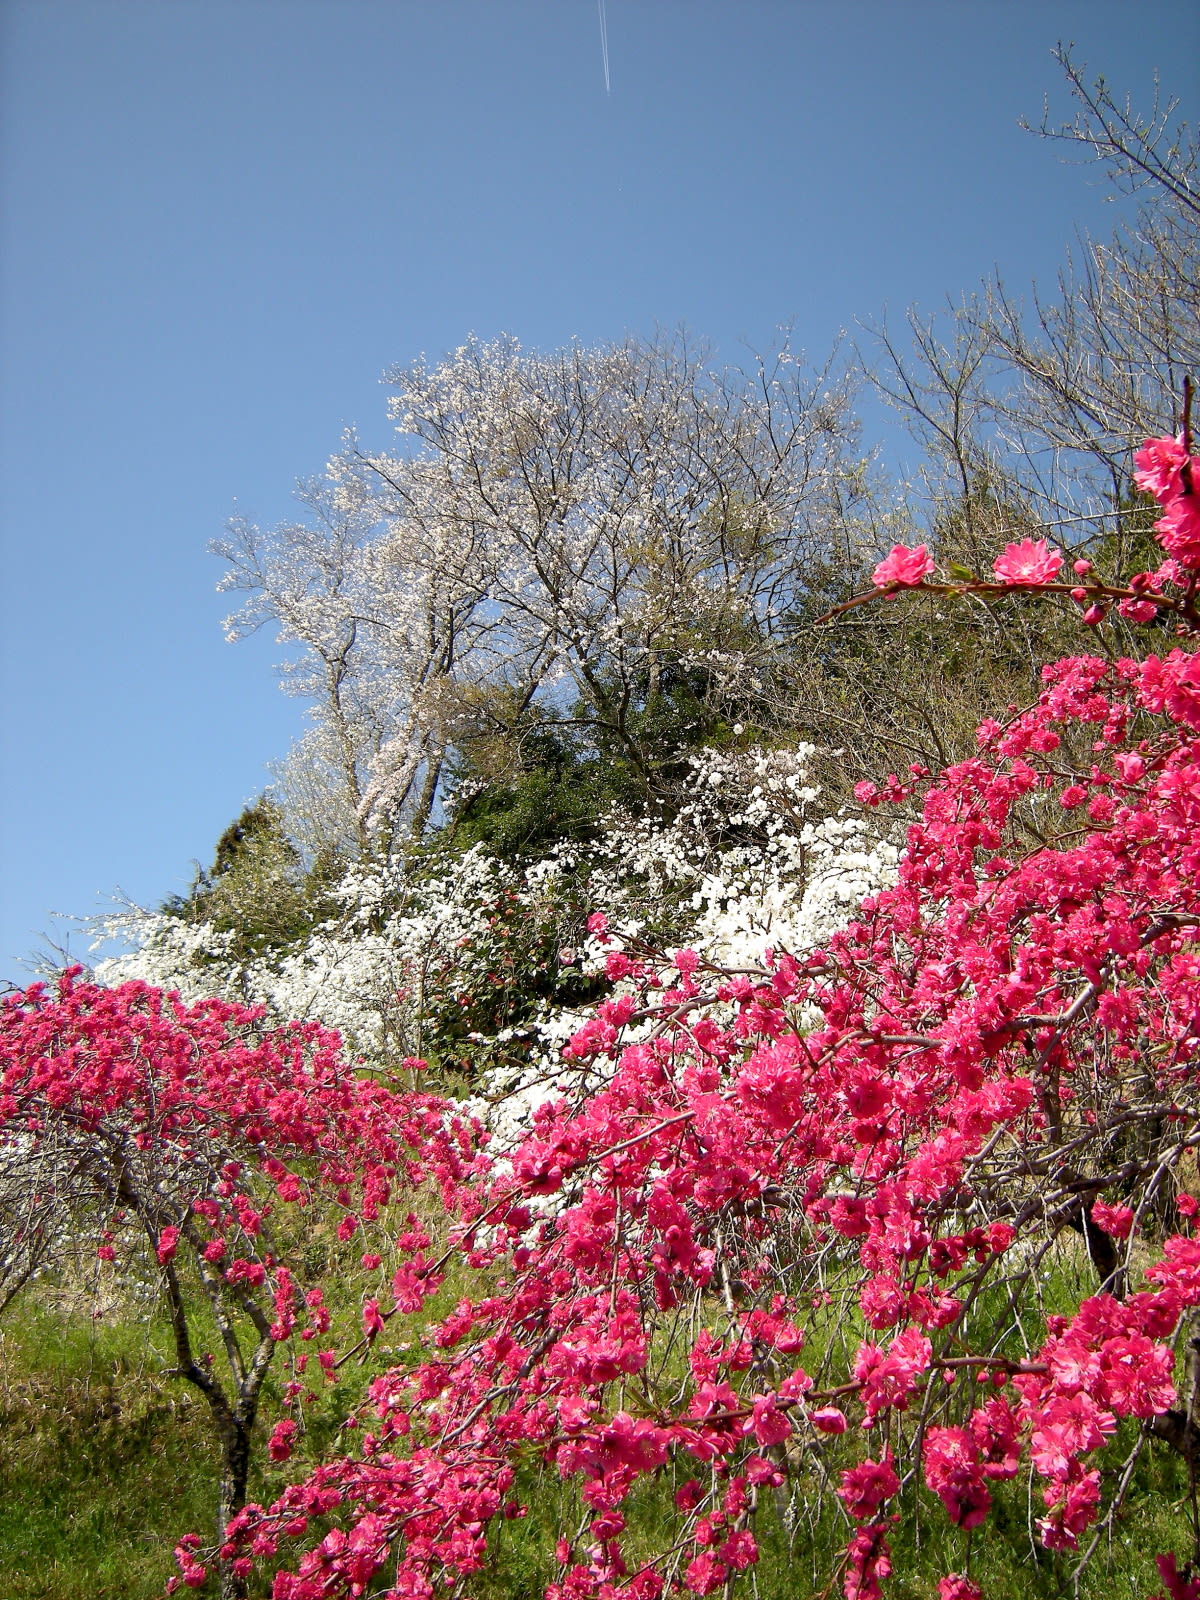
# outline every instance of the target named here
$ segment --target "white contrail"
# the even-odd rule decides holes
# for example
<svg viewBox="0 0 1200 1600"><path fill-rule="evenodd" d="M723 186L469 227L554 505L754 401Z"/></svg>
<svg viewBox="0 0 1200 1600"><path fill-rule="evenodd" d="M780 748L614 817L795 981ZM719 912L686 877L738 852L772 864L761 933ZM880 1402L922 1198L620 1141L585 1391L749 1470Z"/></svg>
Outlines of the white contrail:
<svg viewBox="0 0 1200 1600"><path fill-rule="evenodd" d="M600 29L603 67L606 93L611 94L606 8L606 0L597 0Z"/></svg>

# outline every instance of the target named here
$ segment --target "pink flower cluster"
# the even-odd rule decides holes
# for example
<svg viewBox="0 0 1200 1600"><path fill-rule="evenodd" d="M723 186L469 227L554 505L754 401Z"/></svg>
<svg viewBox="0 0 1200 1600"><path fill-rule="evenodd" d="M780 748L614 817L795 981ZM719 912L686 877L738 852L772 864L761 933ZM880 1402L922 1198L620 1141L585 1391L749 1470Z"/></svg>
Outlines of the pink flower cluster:
<svg viewBox="0 0 1200 1600"><path fill-rule="evenodd" d="M1200 570L1200 483L1196 480L1200 469L1200 458L1189 455L1182 437L1150 439L1136 454L1134 480L1139 488L1153 496L1163 508L1163 516L1155 525L1161 542L1169 555L1190 571Z"/></svg>

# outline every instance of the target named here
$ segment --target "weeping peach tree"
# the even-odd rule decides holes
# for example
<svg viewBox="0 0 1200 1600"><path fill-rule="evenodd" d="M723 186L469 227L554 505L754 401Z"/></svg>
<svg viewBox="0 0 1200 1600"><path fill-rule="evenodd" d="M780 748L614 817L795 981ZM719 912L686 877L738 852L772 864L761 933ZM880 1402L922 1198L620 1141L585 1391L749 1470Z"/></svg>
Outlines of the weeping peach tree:
<svg viewBox="0 0 1200 1600"><path fill-rule="evenodd" d="M216 999L185 1006L177 996L134 982L110 990L84 980L78 968L66 970L53 991L41 984L6 998L0 1011L0 1173L4 1186L4 1262L33 1262L39 1270L91 1248L99 1258L157 1283L169 1323L175 1375L193 1386L206 1403L219 1470L218 1545L245 1501L264 1384L280 1345L303 1370L311 1348L318 1373L332 1369L325 1290L307 1274L306 1217L333 1220L338 1239L348 1246L377 1232L379 1219L417 1186L441 1181L454 1196L470 1146L443 1103L426 1094L398 1094L360 1076L348 1065L338 1036L311 1023L266 1030L260 1012ZM382 1258L367 1248L357 1266L367 1298ZM244 1594L241 1576L222 1564L222 1594Z"/></svg>

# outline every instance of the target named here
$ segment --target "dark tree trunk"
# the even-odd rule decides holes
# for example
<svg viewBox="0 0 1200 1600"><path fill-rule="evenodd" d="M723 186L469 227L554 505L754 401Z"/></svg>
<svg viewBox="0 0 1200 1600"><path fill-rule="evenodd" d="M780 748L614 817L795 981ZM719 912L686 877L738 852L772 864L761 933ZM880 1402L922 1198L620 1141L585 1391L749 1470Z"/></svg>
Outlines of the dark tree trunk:
<svg viewBox="0 0 1200 1600"><path fill-rule="evenodd" d="M245 1421L226 1412L225 1418L217 1420L221 1436L222 1459L217 1526L218 1544L225 1544L229 1522L245 1506L251 1455L251 1438L254 1416ZM222 1559L220 1563L221 1600L243 1600L247 1592L245 1582L232 1572L230 1563Z"/></svg>

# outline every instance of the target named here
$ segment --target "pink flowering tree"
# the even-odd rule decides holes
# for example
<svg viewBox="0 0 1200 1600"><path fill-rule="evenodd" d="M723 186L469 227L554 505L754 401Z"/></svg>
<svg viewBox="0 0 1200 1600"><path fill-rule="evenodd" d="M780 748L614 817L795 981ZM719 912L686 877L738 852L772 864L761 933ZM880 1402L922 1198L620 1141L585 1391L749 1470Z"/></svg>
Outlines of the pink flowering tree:
<svg viewBox="0 0 1200 1600"><path fill-rule="evenodd" d="M980 727L977 755L933 777L922 769L860 793L868 806L921 800L897 881L819 951L767 951L761 966L738 971L617 941L595 913L614 989L569 1043L570 1060L609 1064L602 1089L542 1106L516 1152L444 1190L457 1230L449 1251L401 1267L364 1329L369 1345L392 1318L419 1317L426 1347L410 1364L380 1371L356 1420L357 1448L293 1483L271 1507L246 1506L227 1526L223 1560L274 1566L274 1600L462 1594L488 1561L505 1521L525 1517L543 1475L574 1494L575 1517L561 1527L547 1600L651 1600L666 1592L729 1595L758 1560L765 1525L791 1504L826 1504L845 1530L829 1576L850 1600L879 1596L892 1565L895 1523L918 1510L940 1517L959 1561L938 1583L941 1600L979 1596L970 1543L1010 1480L1025 1477L1043 1545L1084 1567L1120 1513L1142 1453L1161 1449L1181 1460L1194 1487L1199 1463L1200 1240L1187 1179L1200 1138L1200 656L1178 647L1143 661L1078 656L1048 665L1037 703ZM1151 606L1190 631L1200 551L1194 460L1188 439L1152 441L1138 456L1139 483L1160 501L1164 565L1121 590L1077 570L1082 607ZM1008 547L980 590L1056 591L1065 557L1041 540ZM925 552L896 549L879 568L878 591L940 584ZM477 1275L477 1291L432 1305L452 1255ZM1194 1596L1193 1568L1164 1553L1158 1571L1172 1597ZM631 1514L650 1495L659 1507L649 1540ZM1085 1280L1079 1288L1053 1264L1074 1258ZM186 1549L182 1577L195 1582L200 1556Z"/></svg>
<svg viewBox="0 0 1200 1600"><path fill-rule="evenodd" d="M218 1541L244 1502L263 1385L280 1344L293 1356L289 1395L299 1397L310 1348L317 1373L331 1373L330 1314L322 1288L305 1279L306 1218L336 1219L337 1238L358 1250L401 1194L432 1179L454 1192L468 1146L432 1096L396 1094L357 1075L346 1062L338 1037L310 1023L264 1032L260 1013L213 999L191 1006L140 983L108 990L84 981L76 968L63 974L54 993L41 984L5 999L0 1014L0 1160L9 1188L24 1187L26 1204L7 1208L5 1255L50 1260L56 1244L69 1253L83 1247L156 1276L170 1322L176 1375L193 1385L206 1401L220 1458ZM371 1286L383 1256L362 1254L366 1326L373 1322ZM271 1438L272 1458L285 1454L297 1424L285 1421ZM223 1563L222 1594L244 1594L242 1575ZM188 1554L198 1538L180 1547L190 1571L199 1570Z"/></svg>

